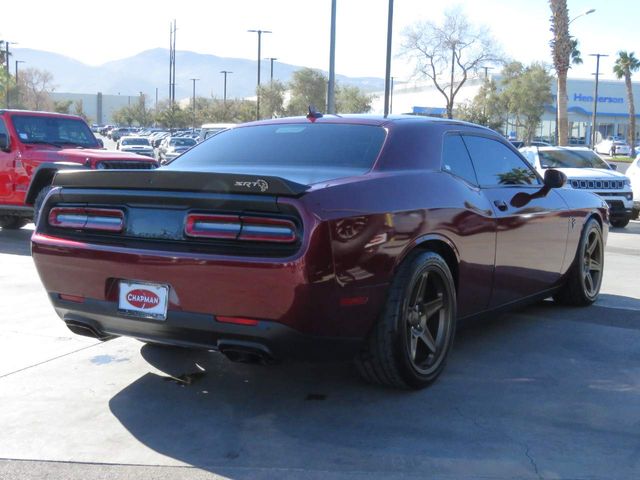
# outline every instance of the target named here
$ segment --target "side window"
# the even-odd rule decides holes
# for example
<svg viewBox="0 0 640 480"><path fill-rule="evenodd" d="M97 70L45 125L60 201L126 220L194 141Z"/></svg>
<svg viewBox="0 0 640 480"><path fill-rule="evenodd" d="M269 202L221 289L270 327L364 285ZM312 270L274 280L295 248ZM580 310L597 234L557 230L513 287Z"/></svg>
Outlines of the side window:
<svg viewBox="0 0 640 480"><path fill-rule="evenodd" d="M459 177L476 186L478 183L474 169L466 147L460 135L456 134L444 135L443 141L442 164L442 169Z"/></svg>
<svg viewBox="0 0 640 480"><path fill-rule="evenodd" d="M8 131L4 120L3 118L0 118L0 133L8 135Z"/></svg>
<svg viewBox="0 0 640 480"><path fill-rule="evenodd" d="M496 140L484 137L469 135L463 135L464 140L470 155L481 186L510 185L540 185L540 181L529 165L502 143Z"/></svg>

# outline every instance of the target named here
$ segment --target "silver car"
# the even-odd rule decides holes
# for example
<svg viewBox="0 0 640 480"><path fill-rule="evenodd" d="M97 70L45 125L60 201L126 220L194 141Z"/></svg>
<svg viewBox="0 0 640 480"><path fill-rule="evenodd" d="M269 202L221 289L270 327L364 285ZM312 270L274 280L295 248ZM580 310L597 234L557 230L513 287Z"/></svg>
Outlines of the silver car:
<svg viewBox="0 0 640 480"><path fill-rule="evenodd" d="M158 150L158 159L162 164L167 163L188 150L197 144L197 140L189 137L167 137L162 141Z"/></svg>

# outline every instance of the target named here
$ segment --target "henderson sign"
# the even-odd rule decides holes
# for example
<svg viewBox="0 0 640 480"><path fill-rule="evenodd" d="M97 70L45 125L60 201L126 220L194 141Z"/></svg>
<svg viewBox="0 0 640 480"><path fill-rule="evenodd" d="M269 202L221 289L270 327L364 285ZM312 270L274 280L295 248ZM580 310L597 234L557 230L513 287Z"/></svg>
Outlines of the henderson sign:
<svg viewBox="0 0 640 480"><path fill-rule="evenodd" d="M598 103L605 103L624 104L624 97L618 97L598 96ZM592 95L585 95L581 93L574 93L573 97L573 101L584 102L593 102L594 98Z"/></svg>

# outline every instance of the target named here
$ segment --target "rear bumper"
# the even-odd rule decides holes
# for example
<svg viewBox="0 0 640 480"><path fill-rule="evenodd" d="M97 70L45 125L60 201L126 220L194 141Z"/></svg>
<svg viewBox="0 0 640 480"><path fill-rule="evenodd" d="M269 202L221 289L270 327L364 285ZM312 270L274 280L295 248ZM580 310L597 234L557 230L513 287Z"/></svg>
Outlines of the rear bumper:
<svg viewBox="0 0 640 480"><path fill-rule="evenodd" d="M323 247L313 246L316 261L308 261L309 249L297 256L279 259L236 257L209 254L136 249L121 246L93 244L47 236L36 232L32 238L32 256L41 279L59 316L66 321L85 322L106 335L124 335L172 344L217 349L220 339L229 340L227 333L236 340L246 337L247 341L261 340L277 356L291 356L292 351L283 345L290 339L295 345L317 343L321 351L326 340L342 338L347 343L366 336L384 304L387 284L356 288L338 286L331 272L331 254ZM117 305L121 279L169 285L170 289L167 321L162 322L127 317L118 311ZM257 327L223 324L215 320L217 316L249 318L259 322ZM365 304L341 305L341 298L365 296L369 299ZM60 300L60 295L82 298L83 303ZM315 350L308 345L301 350Z"/></svg>
<svg viewBox="0 0 640 480"><path fill-rule="evenodd" d="M360 348L361 340L356 338L336 338L305 335L291 328L276 322L260 321L255 326L239 325L218 322L213 315L180 311L169 311L166 320L161 321L128 316L118 311L117 303L88 299L81 303L62 300L57 294L49 293L50 299L57 313L74 332L84 329L88 332L92 330L94 336L105 338L112 336L127 336L151 342L184 347L223 351L241 351L259 353L266 359L335 360L351 359Z"/></svg>

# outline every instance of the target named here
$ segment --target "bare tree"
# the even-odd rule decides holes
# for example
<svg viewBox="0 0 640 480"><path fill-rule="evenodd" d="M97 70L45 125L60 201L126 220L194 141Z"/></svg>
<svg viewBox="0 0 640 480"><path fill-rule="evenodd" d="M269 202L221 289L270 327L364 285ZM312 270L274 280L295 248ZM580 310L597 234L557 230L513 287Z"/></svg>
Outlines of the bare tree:
<svg viewBox="0 0 640 480"><path fill-rule="evenodd" d="M571 57L575 47L569 34L569 16L566 0L549 0L552 15L550 19L551 23L550 29L553 34L553 38L550 42L554 67L557 75L557 97L556 101L557 107L557 126L558 136L557 141L558 145L563 146L568 144L568 126L567 103L567 74L571 64Z"/></svg>
<svg viewBox="0 0 640 480"><path fill-rule="evenodd" d="M54 91L53 78L51 73L47 71L32 68L28 68L20 71L19 84L22 103L25 108L33 110L51 110L53 107L53 103L50 97L50 93Z"/></svg>
<svg viewBox="0 0 640 480"><path fill-rule="evenodd" d="M444 20L441 25L434 22L418 22L406 29L403 33L402 53L416 60L416 75L430 79L446 100L447 118L452 118L455 98L471 73L488 64L494 64L502 61L502 55L488 29L470 24L465 15L458 8L446 11Z"/></svg>

